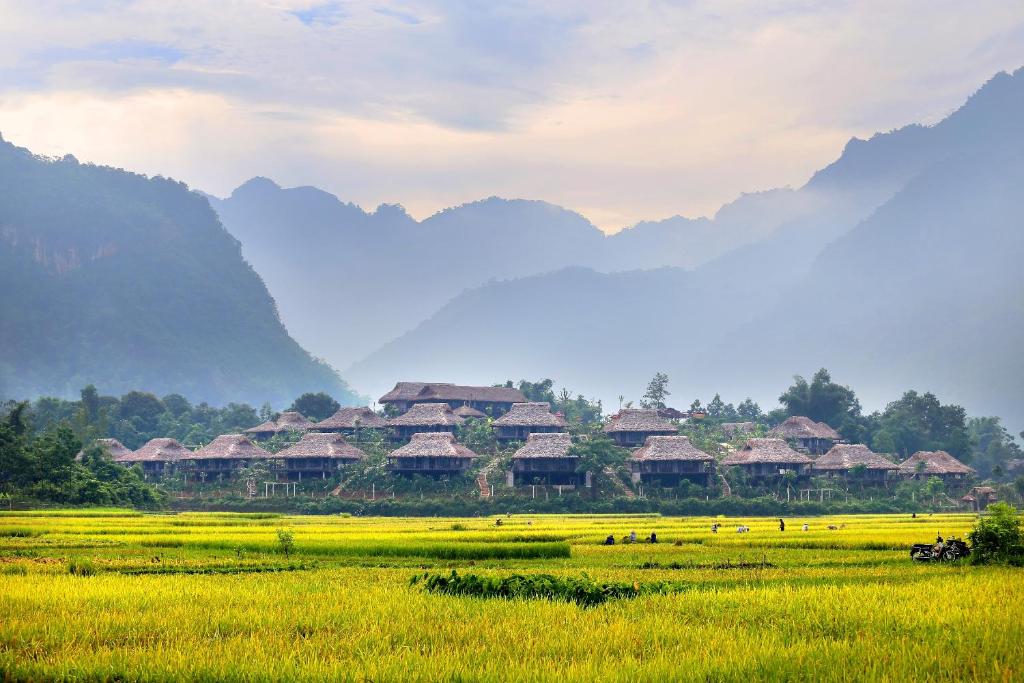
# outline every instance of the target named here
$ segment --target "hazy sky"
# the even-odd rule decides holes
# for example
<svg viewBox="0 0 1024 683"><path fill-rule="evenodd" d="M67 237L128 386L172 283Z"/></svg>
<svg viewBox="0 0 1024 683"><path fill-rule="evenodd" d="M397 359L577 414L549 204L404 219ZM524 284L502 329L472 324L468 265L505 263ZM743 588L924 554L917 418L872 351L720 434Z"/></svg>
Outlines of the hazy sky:
<svg viewBox="0 0 1024 683"><path fill-rule="evenodd" d="M0 134L43 154L74 153L78 158L176 178L220 196L253 175L268 175L284 185L314 184L370 209L380 202L399 202L418 218L446 206L494 195L545 199L580 211L605 230L647 219L709 213L741 192L803 183L812 171L833 160L849 137L944 117L995 72L1024 65L1024 2L894 1L875 2L738 0L734 2L427 2L167 0L0 0Z"/></svg>

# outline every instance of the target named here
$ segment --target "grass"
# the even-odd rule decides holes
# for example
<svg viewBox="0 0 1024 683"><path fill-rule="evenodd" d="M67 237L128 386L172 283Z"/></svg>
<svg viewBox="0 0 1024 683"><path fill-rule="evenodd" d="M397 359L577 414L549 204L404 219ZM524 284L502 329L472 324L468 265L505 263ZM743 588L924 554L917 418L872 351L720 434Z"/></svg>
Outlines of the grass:
<svg viewBox="0 0 1024 683"><path fill-rule="evenodd" d="M0 513L0 669L6 679L157 680L625 680L1021 680L1024 645L1024 574L1019 568L913 564L906 553L911 543L964 534L973 526L974 515L868 516L791 519L780 533L775 519L662 518L654 516L515 516L494 527L494 519L315 517L215 514L144 515L115 512ZM607 534L621 538L633 529L642 537L656 530L661 543L602 546ZM289 557L278 550L277 529L295 533ZM713 520L725 525L716 535L709 532ZM740 524L751 526L751 533L735 534Z"/></svg>

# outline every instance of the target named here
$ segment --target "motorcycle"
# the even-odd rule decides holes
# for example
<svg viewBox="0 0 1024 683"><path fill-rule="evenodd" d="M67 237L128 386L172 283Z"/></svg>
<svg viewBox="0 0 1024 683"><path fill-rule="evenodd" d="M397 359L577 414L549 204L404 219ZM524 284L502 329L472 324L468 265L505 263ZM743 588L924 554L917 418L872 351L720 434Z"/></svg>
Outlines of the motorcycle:
<svg viewBox="0 0 1024 683"><path fill-rule="evenodd" d="M942 543L928 544L914 544L910 550L910 556L913 560L921 562L951 562L961 559L970 555L970 548L964 541L953 538Z"/></svg>

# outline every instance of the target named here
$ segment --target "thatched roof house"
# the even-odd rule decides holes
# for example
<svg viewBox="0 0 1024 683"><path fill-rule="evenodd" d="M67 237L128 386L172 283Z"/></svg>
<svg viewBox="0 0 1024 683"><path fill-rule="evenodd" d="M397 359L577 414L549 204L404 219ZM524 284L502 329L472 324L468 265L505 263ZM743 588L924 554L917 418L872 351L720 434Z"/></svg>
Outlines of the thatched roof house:
<svg viewBox="0 0 1024 683"><path fill-rule="evenodd" d="M276 456L254 444L249 438L241 434L229 434L218 436L209 444L195 452L191 458L197 471L209 473L220 473L243 467L256 461L274 459Z"/></svg>
<svg viewBox="0 0 1024 683"><path fill-rule="evenodd" d="M741 435L753 433L756 429L756 423L749 421L745 422L723 423L719 426L721 430L726 437L731 438Z"/></svg>
<svg viewBox="0 0 1024 683"><path fill-rule="evenodd" d="M276 453L272 457L286 460L312 458L324 458L334 460L342 460L357 461L366 457L365 453L358 448L348 443L341 434L310 432L303 435L299 442Z"/></svg>
<svg viewBox="0 0 1024 683"><path fill-rule="evenodd" d="M524 440L532 433L539 433L562 432L568 427L567 423L561 415L551 413L549 402L526 402L524 403L515 403L507 413L494 421L493 425L496 431L496 438L500 441Z"/></svg>
<svg viewBox="0 0 1024 683"><path fill-rule="evenodd" d="M450 406L444 403L425 403L414 405L404 414L388 419L387 424L391 428L393 436L396 440L403 440L411 437L414 433L433 432L445 432L454 433L455 429L464 422L464 418L456 415Z"/></svg>
<svg viewBox="0 0 1024 683"><path fill-rule="evenodd" d="M797 443L799 447L804 449L813 454L821 454L825 452L841 439L841 435L828 425L822 422L816 422L807 417L801 416L791 416L782 423L769 431L769 436Z"/></svg>
<svg viewBox="0 0 1024 683"><path fill-rule="evenodd" d="M114 438L101 438L95 440L94 443L99 446L108 453L115 462L121 462L123 457L132 457L133 451L125 446L118 440ZM76 454L75 460L80 462L84 455L84 449Z"/></svg>
<svg viewBox="0 0 1024 683"><path fill-rule="evenodd" d="M618 414L614 415L603 429L619 446L630 447L642 445L649 436L660 435L677 435L677 429L673 424L659 415L657 410L651 409L622 409Z"/></svg>
<svg viewBox="0 0 1024 683"><path fill-rule="evenodd" d="M928 478L932 476L936 476L948 482L963 480L975 474L975 470L961 462L946 451L919 451L915 453L899 465L899 475L910 478Z"/></svg>
<svg viewBox="0 0 1024 683"><path fill-rule="evenodd" d="M457 442L453 434L444 432L422 432L412 434L410 442L388 454L388 462L391 469L397 473L436 476L458 474L470 468L472 462L477 456L474 452Z"/></svg>
<svg viewBox="0 0 1024 683"><path fill-rule="evenodd" d="M193 457L193 452L172 438L154 438L135 451L131 451L116 458L117 463L128 465L140 463L147 478L151 476L159 476L171 470L178 463Z"/></svg>
<svg viewBox="0 0 1024 683"><path fill-rule="evenodd" d="M352 433L360 429L384 429L387 425L386 419L376 414L369 407L364 406L360 407L343 407L331 416L313 425L311 429L320 432L329 432Z"/></svg>
<svg viewBox="0 0 1024 683"><path fill-rule="evenodd" d="M512 458L512 468L509 473L509 485L541 483L563 485L578 485L584 482L585 475L576 471L578 457L569 454L573 442L570 434L562 432L553 432L541 433L529 433L525 444L516 451Z"/></svg>
<svg viewBox="0 0 1024 683"><path fill-rule="evenodd" d="M259 439L270 438L276 434L291 431L305 431L313 427L314 423L308 420L298 412L291 411L287 411L280 414L277 420L265 422L252 428L245 430L245 433Z"/></svg>
<svg viewBox="0 0 1024 683"><path fill-rule="evenodd" d="M776 478L787 472L794 472L799 475L806 475L813 460L805 455L794 450L782 438L754 438L748 440L743 447L726 456L722 461L722 465L729 467L738 467L748 476L761 479Z"/></svg>
<svg viewBox="0 0 1024 683"><path fill-rule="evenodd" d="M883 480L890 474L898 471L899 466L873 451L865 445L859 444L837 444L826 453L818 458L811 467L812 472L829 476L846 476L855 468L861 466L865 469L864 478Z"/></svg>
<svg viewBox="0 0 1024 683"><path fill-rule="evenodd" d="M714 474L714 457L696 448L686 436L673 435L671 436L651 436L647 438L644 445L635 451L630 459L633 481L658 482L665 486L677 486L682 478L706 486Z"/></svg>
<svg viewBox="0 0 1024 683"><path fill-rule="evenodd" d="M509 409L513 403L526 401L526 397L517 389L505 387L468 386L445 383L398 382L392 390L380 398L379 402L396 412L404 412L413 405L423 403L436 403L441 402L449 404L453 409L465 405L485 412L493 416L500 415Z"/></svg>
<svg viewBox="0 0 1024 683"><path fill-rule="evenodd" d="M458 416L464 419L482 419L488 417L485 413L467 405L462 405L452 411Z"/></svg>
<svg viewBox="0 0 1024 683"><path fill-rule="evenodd" d="M318 476L323 479L333 475L345 465L360 461L366 457L364 452L348 443L341 434L335 433L308 432L302 436L299 442L277 453L272 457L282 460L288 477L300 481L305 476Z"/></svg>

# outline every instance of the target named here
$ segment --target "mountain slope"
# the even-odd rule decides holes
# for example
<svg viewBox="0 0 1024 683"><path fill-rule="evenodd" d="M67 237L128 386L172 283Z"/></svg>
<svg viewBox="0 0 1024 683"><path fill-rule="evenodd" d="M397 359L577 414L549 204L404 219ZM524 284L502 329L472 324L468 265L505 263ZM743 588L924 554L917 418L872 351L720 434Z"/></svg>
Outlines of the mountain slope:
<svg viewBox="0 0 1024 683"><path fill-rule="evenodd" d="M571 387L613 402L620 392L635 400L654 371L669 372L680 404L719 391L737 401L748 395L771 404L792 374L828 366L876 404L908 386L943 391L947 399L967 402L972 409L1006 415L1024 426L1018 345L1024 317L1019 263L1024 226L1019 159L1024 150L1024 71L994 78L953 115L933 127L916 126L848 145L842 157L797 192L811 192L817 206L776 227L765 239L732 251L690 272L672 268L645 273L602 274L567 271L490 285L461 295L422 325L350 368L346 376L370 393L385 368L412 376L420 369L459 382L551 376Z"/></svg>
<svg viewBox="0 0 1024 683"><path fill-rule="evenodd" d="M196 400L286 403L305 390L327 390L340 400L351 401L354 395L329 367L312 359L288 334L262 281L241 257L238 243L222 228L206 200L175 181L137 175L110 168L79 164L72 156L57 161L39 158L0 139L0 286L6 294L0 302L0 396L18 398L46 394L70 396L90 382L109 394L140 388L158 393L178 392Z"/></svg>

